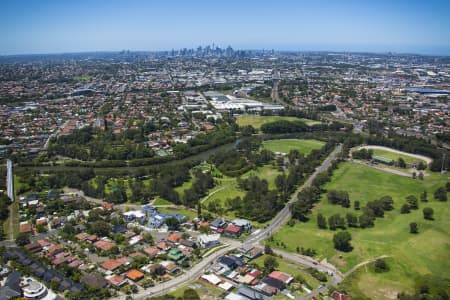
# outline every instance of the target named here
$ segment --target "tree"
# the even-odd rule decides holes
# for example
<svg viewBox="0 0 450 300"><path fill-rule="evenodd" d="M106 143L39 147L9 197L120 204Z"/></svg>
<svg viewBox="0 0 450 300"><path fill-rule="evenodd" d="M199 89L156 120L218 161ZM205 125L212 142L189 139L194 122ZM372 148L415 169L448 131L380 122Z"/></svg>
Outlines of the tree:
<svg viewBox="0 0 450 300"><path fill-rule="evenodd" d="M415 209L414 210L419 208L418 204L418 200L416 196L412 195L410 195L406 197L407 202L411 209Z"/></svg>
<svg viewBox="0 0 450 300"><path fill-rule="evenodd" d="M360 201L356 200L355 202L354 200L354 209L356 210L360 210Z"/></svg>
<svg viewBox="0 0 450 300"><path fill-rule="evenodd" d="M22 232L18 234L16 238L16 244L19 246L23 246L30 243L30 235L27 233L22 233Z"/></svg>
<svg viewBox="0 0 450 300"><path fill-rule="evenodd" d="M278 266L279 265L278 262L275 257L271 256L267 256L264 261L264 269L266 273L269 273L275 270Z"/></svg>
<svg viewBox="0 0 450 300"><path fill-rule="evenodd" d="M183 300L200 300L200 298L198 294L194 289L189 288L185 290L183 294Z"/></svg>
<svg viewBox="0 0 450 300"><path fill-rule="evenodd" d="M388 211L390 211L394 209L394 205L393 207L394 202L392 197L390 196L383 196L379 201L381 202L383 210Z"/></svg>
<svg viewBox="0 0 450 300"><path fill-rule="evenodd" d="M201 219L202 213L201 208L202 210L201 205L200 199L197 204L197 216L200 220Z"/></svg>
<svg viewBox="0 0 450 300"><path fill-rule="evenodd" d="M359 218L359 226L362 228L366 228L373 227L374 225L374 217L373 217L367 213L363 213Z"/></svg>
<svg viewBox="0 0 450 300"><path fill-rule="evenodd" d="M426 164L422 161L421 160L417 166L417 169L420 170L425 170L426 168Z"/></svg>
<svg viewBox="0 0 450 300"><path fill-rule="evenodd" d="M101 220L95 222L90 226L90 230L95 234L101 237L109 235L111 228L110 224L108 222Z"/></svg>
<svg viewBox="0 0 450 300"><path fill-rule="evenodd" d="M433 209L429 207L425 207L423 210L423 213L424 219L429 220L433 220L434 209L433 211Z"/></svg>
<svg viewBox="0 0 450 300"><path fill-rule="evenodd" d="M268 255L274 255L274 253L271 247L267 245L265 245L264 249L264 253Z"/></svg>
<svg viewBox="0 0 450 300"><path fill-rule="evenodd" d="M375 272L379 273L386 272L390 269L389 268L387 264L384 259L378 259L373 263L375 271Z"/></svg>
<svg viewBox="0 0 450 300"><path fill-rule="evenodd" d="M177 218L173 217L167 218L165 222L166 224L170 230L174 230L178 228L179 224L180 224Z"/></svg>
<svg viewBox="0 0 450 300"><path fill-rule="evenodd" d="M439 187L434 193L434 198L439 201L447 201L447 191L445 187Z"/></svg>
<svg viewBox="0 0 450 300"><path fill-rule="evenodd" d="M410 207L406 202L401 208L401 214L406 214L410 213Z"/></svg>
<svg viewBox="0 0 450 300"><path fill-rule="evenodd" d="M425 189L421 194L420 199L422 202L426 202L428 201L427 198L427 192Z"/></svg>
<svg viewBox="0 0 450 300"><path fill-rule="evenodd" d="M322 229L327 229L327 222L325 217L320 213L317 216L317 223L319 228Z"/></svg>
<svg viewBox="0 0 450 300"><path fill-rule="evenodd" d="M397 163L400 168L406 168L406 164L403 158L401 157L399 157Z"/></svg>
<svg viewBox="0 0 450 300"><path fill-rule="evenodd" d="M39 233L43 233L48 231L48 229L46 225L42 224L38 224L36 227L36 228Z"/></svg>
<svg viewBox="0 0 450 300"><path fill-rule="evenodd" d="M357 227L358 225L358 219L355 215L351 213L347 213L346 216L347 223L349 227Z"/></svg>
<svg viewBox="0 0 450 300"><path fill-rule="evenodd" d="M351 246L350 242L352 238L350 233L346 231L341 231L339 232L334 234L333 238L334 248L341 251L345 252L349 252L352 251L353 247Z"/></svg>
<svg viewBox="0 0 450 300"><path fill-rule="evenodd" d="M414 222L413 222L409 224L410 228L410 233L415 234L419 233L418 232L418 224Z"/></svg>
<svg viewBox="0 0 450 300"><path fill-rule="evenodd" d="M425 179L424 178L424 176L423 172L419 172L418 178L421 180Z"/></svg>

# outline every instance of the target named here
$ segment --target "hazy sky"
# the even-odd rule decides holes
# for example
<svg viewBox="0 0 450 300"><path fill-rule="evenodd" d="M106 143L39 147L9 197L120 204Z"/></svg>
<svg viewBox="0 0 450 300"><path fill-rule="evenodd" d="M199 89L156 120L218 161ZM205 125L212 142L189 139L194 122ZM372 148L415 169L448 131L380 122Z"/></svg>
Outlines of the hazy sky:
<svg viewBox="0 0 450 300"><path fill-rule="evenodd" d="M268 1L260 0L211 0L207 1L171 0L157 1L119 0L57 0L53 1L39 0L1 0L0 5L0 54L49 53L113 50L163 50L213 44L225 47L229 45L236 49L322 50L367 51L383 52L388 51L450 55L450 1L422 0L397 1L367 0L348 1L344 0L327 1L319 0Z"/></svg>

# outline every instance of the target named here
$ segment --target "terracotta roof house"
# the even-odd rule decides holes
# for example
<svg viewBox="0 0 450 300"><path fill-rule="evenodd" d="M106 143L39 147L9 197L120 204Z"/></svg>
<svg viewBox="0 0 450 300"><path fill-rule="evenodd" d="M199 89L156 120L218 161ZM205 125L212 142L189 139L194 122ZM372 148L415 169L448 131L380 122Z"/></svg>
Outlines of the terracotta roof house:
<svg viewBox="0 0 450 300"><path fill-rule="evenodd" d="M335 300L346 300L350 299L350 296L344 293L336 291L334 291L331 295L331 297Z"/></svg>
<svg viewBox="0 0 450 300"><path fill-rule="evenodd" d="M129 263L129 261L128 257L121 257L123 258L115 259L110 259L104 262L100 265L103 269L110 271L113 271L125 264Z"/></svg>
<svg viewBox="0 0 450 300"><path fill-rule="evenodd" d="M231 237L238 237L240 236L242 232L242 228L233 224L228 224L224 231L224 235Z"/></svg>
<svg viewBox="0 0 450 300"><path fill-rule="evenodd" d="M32 231L32 227L31 224L30 224L26 222L22 222L21 224L20 222L19 231L22 233L27 233Z"/></svg>
<svg viewBox="0 0 450 300"><path fill-rule="evenodd" d="M107 279L110 284L114 286L119 287L125 284L126 284L126 280L122 277L124 276L116 275L114 275L108 278Z"/></svg>
<svg viewBox="0 0 450 300"><path fill-rule="evenodd" d="M42 247L48 247L52 245L52 244L49 240L45 239L42 239L37 241Z"/></svg>
<svg viewBox="0 0 450 300"><path fill-rule="evenodd" d="M174 243L178 243L178 241L182 238L181 234L177 232L174 232L172 233L165 239L169 242Z"/></svg>
<svg viewBox="0 0 450 300"><path fill-rule="evenodd" d="M89 235L85 237L85 240L91 243L93 243L97 241L98 239L99 238L95 235Z"/></svg>
<svg viewBox="0 0 450 300"><path fill-rule="evenodd" d="M43 248L40 244L40 243L36 241L36 242L31 243L24 246L25 249L33 253L37 253L41 251Z"/></svg>
<svg viewBox="0 0 450 300"><path fill-rule="evenodd" d="M136 281L142 279L144 277L144 273L141 272L135 269L131 269L133 270L128 271L125 276L131 280Z"/></svg>
<svg viewBox="0 0 450 300"><path fill-rule="evenodd" d="M76 235L76 237L77 239L81 241L86 239L89 235L86 233L82 232Z"/></svg>
<svg viewBox="0 0 450 300"><path fill-rule="evenodd" d="M103 251L108 251L113 248L113 247L117 245L113 242L108 240L100 240L96 242L95 241L94 246L97 248L101 249Z"/></svg>
<svg viewBox="0 0 450 300"><path fill-rule="evenodd" d="M157 243L156 246L158 249L163 250L168 250L170 248L165 241L161 241Z"/></svg>
<svg viewBox="0 0 450 300"><path fill-rule="evenodd" d="M147 254L152 257L155 257L159 252L159 250L155 247L147 247L149 248L145 248L144 251Z"/></svg>
<svg viewBox="0 0 450 300"><path fill-rule="evenodd" d="M62 245L52 245L47 251L47 256L51 257L56 255L56 254L60 253L64 251L64 246Z"/></svg>
<svg viewBox="0 0 450 300"><path fill-rule="evenodd" d="M285 273L280 271L273 271L267 276L276 279L282 282L287 285L291 283L294 278L288 274Z"/></svg>

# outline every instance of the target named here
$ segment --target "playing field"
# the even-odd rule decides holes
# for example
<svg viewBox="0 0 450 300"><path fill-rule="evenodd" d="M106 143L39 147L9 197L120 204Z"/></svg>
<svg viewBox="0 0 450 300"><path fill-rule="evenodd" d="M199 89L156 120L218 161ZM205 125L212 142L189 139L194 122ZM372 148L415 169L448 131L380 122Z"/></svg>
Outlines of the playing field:
<svg viewBox="0 0 450 300"><path fill-rule="evenodd" d="M401 157L407 164L417 163L421 161L425 163L423 160L406 155L401 154L393 152L387 150L379 149L373 149L373 154L374 156L378 156L390 159L396 161Z"/></svg>
<svg viewBox="0 0 450 300"><path fill-rule="evenodd" d="M302 139L284 139L280 140L272 140L264 141L262 145L264 148L273 152L289 153L292 150L297 150L302 153L306 156L309 155L312 150L317 150L322 148L325 143L321 141L310 139L306 140Z"/></svg>
<svg viewBox="0 0 450 300"><path fill-rule="evenodd" d="M254 127L256 129L260 129L261 126L266 123L269 123L281 120L292 121L301 121L305 123L310 126L316 124L320 124L321 122L313 120L306 119L293 117L275 116L263 116L247 115L243 115L238 117L236 121L239 126L245 126L250 125Z"/></svg>
<svg viewBox="0 0 450 300"><path fill-rule="evenodd" d="M437 187L445 185L447 176L433 173L422 181L377 170L361 165L350 163L342 163L335 172L330 183L326 184L325 189L334 189L345 190L349 192L351 201L359 200L362 208L367 201L379 198L385 195L393 196L395 209L386 213L384 219L377 219L373 228L365 229L347 229L352 235L353 252L347 253L337 252L333 247L332 239L334 232L330 230L318 230L316 220L319 212L328 217L339 212L343 217L348 211L360 216L361 212L328 203L323 195L321 202L314 208L309 221L305 223L298 223L291 227L286 225L274 235L274 241L268 243L272 246L295 252L296 246L316 249L319 259L326 258L343 271L347 271L357 264L368 259L384 255L390 255L388 262L391 271L381 274L373 272L369 266L365 266L343 283L349 288L352 295L360 295L364 294L371 299L394 299L397 293L401 291L412 291L414 281L417 276L428 274L449 278L450 262L448 258L450 254L450 235L447 231L450 227L449 208L449 202L439 202L433 199L433 192ZM428 202L419 202L420 208L408 214L400 214L399 211L407 195L413 194L419 198L420 194L425 189L428 193ZM430 207L434 209L434 221L424 220L422 212L423 207ZM419 234L414 235L409 233L409 222L417 222L419 226Z"/></svg>

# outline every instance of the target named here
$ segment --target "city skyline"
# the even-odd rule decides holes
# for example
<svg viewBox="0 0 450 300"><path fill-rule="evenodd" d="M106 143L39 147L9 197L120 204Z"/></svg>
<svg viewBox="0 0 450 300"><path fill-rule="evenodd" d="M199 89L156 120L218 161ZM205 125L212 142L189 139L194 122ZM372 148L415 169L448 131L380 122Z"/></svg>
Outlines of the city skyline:
<svg viewBox="0 0 450 300"><path fill-rule="evenodd" d="M443 1L397 1L393 3L386 1L367 2L347 1L341 3L330 1L316 1L312 3L300 1L286 1L279 3L254 1L217 3L211 3L204 1L159 3L140 1L127 2L123 1L81 1L60 3L56 1L15 1L0 4L0 55L117 51L125 49L132 51L155 51L197 47L214 43L225 49L229 44L235 49L272 49L283 51L389 52L437 55L450 55L450 19L448 15L450 4Z"/></svg>

